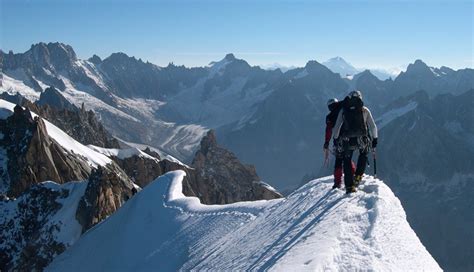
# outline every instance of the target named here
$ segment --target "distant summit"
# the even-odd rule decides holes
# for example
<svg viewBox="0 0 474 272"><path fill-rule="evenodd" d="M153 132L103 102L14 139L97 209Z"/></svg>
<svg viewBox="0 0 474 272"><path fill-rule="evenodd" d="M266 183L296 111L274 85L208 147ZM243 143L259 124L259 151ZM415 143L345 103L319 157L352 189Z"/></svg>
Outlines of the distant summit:
<svg viewBox="0 0 474 272"><path fill-rule="evenodd" d="M365 70L370 70L370 72L380 80L385 80L391 78L395 78L400 72L401 68L392 68L388 69L380 68L356 68L351 64L341 57L338 56L330 59L322 63L324 65L328 68L335 73L339 73L342 78L350 78L357 74L362 72Z"/></svg>
<svg viewBox="0 0 474 272"><path fill-rule="evenodd" d="M234 55L235 54L229 53L227 55L226 53L225 59L231 61L236 59Z"/></svg>
<svg viewBox="0 0 474 272"><path fill-rule="evenodd" d="M329 69L335 73L339 73L342 77L344 77L356 74L361 71L360 70L356 68L341 57L338 56L330 59L322 63L324 65L329 68Z"/></svg>

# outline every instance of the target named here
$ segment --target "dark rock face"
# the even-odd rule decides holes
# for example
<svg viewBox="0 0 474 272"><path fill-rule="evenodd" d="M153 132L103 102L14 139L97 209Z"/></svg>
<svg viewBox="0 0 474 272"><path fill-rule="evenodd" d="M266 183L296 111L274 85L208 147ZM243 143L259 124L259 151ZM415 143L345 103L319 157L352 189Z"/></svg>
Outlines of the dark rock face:
<svg viewBox="0 0 474 272"><path fill-rule="evenodd" d="M80 109L71 104L63 97L61 93L51 86L42 93L39 100L33 103L18 94L14 96L7 93L0 94L0 98L13 103L21 105L38 114L58 127L76 140L85 145L91 144L96 146L108 148L120 148L118 141L114 138L111 135L98 120L93 111L86 111L83 107Z"/></svg>
<svg viewBox="0 0 474 272"><path fill-rule="evenodd" d="M42 106L48 105L53 108L58 109L64 109L72 111L77 111L78 109L72 104L57 90L53 87L47 87L44 92L42 92L39 99L36 103L37 105Z"/></svg>
<svg viewBox="0 0 474 272"><path fill-rule="evenodd" d="M84 195L80 201L76 214L76 218L83 227L83 232L101 221L113 213L122 206L124 202L131 198L135 194L136 190L132 182L124 172L119 167L114 164L108 164L107 166L98 168L93 170L89 178L89 182Z"/></svg>
<svg viewBox="0 0 474 272"><path fill-rule="evenodd" d="M164 173L159 161L135 155L131 157L123 159L120 159L116 157L112 158L123 170L130 178L134 183L138 185L142 188L149 184L152 181Z"/></svg>
<svg viewBox="0 0 474 272"><path fill-rule="evenodd" d="M212 130L201 140L201 149L197 152L191 166L195 169L194 181L191 177L190 186L204 204L222 204L231 203L239 201L246 201L262 199L272 199L282 197L280 194L269 189L260 183L261 179L258 176L254 167L240 163L235 155L229 151L217 145L216 137Z"/></svg>
<svg viewBox="0 0 474 272"><path fill-rule="evenodd" d="M49 220L62 206L58 200L68 197L68 190L52 190L40 185L36 185L29 188L22 196L15 200L0 200L0 207L1 215L0 220L0 271L36 271L43 270L52 260L57 255L61 253L66 249L65 245L55 239L55 235L62 226L48 224Z"/></svg>
<svg viewBox="0 0 474 272"><path fill-rule="evenodd" d="M148 147L147 147L143 150L142 151L151 156L159 160L161 159L159 154L156 152L152 150Z"/></svg>
<svg viewBox="0 0 474 272"><path fill-rule="evenodd" d="M58 127L76 140L85 145L91 144L96 146L108 148L119 148L119 144L117 140L110 135L110 134L97 119L97 118L93 111L87 111L83 108L73 111L65 109L59 110L58 110L47 105L41 108L40 113L43 117Z"/></svg>
<svg viewBox="0 0 474 272"><path fill-rule="evenodd" d="M0 132L5 136L0 141L0 145L6 152L8 159L7 166L10 184L9 183L7 195L15 197L19 196L22 192L33 184L48 180L50 180L60 183L73 180L82 180L87 178L91 170L89 165L82 160L69 153L52 139L48 136L45 124L41 118L36 117L33 119L30 111L17 105L14 110L14 114L5 120L0 120Z"/></svg>
<svg viewBox="0 0 474 272"><path fill-rule="evenodd" d="M148 62L144 62L140 59L137 60L135 57L130 57L123 53L113 53L112 55L104 59L100 64L101 71L105 73L117 95L125 97L138 97L163 99L179 90L180 82L187 86L191 86L196 82L198 78L204 76L207 72L204 68L198 68L188 69L183 66L175 66L171 64L165 68L161 68Z"/></svg>
<svg viewBox="0 0 474 272"><path fill-rule="evenodd" d="M193 162L190 168L175 162L164 159L160 161L142 157L136 155L129 158L121 159L113 157L114 161L124 169L125 173L136 183L142 187L144 187L159 176L169 171L182 170L187 173L183 181L183 193L187 196L197 196L203 204L226 204L241 201L249 201L265 199L272 199L282 197L279 193L272 190L262 183L253 166L244 165L236 158L234 154L219 146L216 139L214 132L210 131L201 141L201 149L197 152Z"/></svg>

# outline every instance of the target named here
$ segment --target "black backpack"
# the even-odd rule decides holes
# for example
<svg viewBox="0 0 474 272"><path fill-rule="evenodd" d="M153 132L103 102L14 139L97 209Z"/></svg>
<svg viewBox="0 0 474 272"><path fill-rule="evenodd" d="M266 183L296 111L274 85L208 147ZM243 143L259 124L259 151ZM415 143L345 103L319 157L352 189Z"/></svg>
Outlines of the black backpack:
<svg viewBox="0 0 474 272"><path fill-rule="evenodd" d="M343 113L343 124L341 132L341 135L351 138L352 137L357 137L364 136L368 135L367 125L365 123L363 115L363 101L358 97L346 97L342 103Z"/></svg>
<svg viewBox="0 0 474 272"><path fill-rule="evenodd" d="M330 122L332 125L333 126L334 126L337 120L338 115L342 107L342 101L340 102L335 102L332 106L330 110L330 112L326 117L326 123Z"/></svg>

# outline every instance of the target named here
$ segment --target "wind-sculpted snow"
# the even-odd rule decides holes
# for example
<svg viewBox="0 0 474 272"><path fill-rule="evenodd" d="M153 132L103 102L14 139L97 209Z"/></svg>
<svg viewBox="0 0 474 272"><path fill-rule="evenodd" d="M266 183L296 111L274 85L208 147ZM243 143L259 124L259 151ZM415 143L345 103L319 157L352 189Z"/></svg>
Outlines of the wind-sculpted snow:
<svg viewBox="0 0 474 272"><path fill-rule="evenodd" d="M185 174L181 171L173 171L160 177L139 193L112 216L88 232L72 247L57 258L47 269L51 271L64 271L72 268L84 271L137 271L216 270L220 271L255 270L297 271L306 270L350 271L354 270L397 271L417 270L436 271L440 268L421 243L407 222L405 213L399 201L382 181L366 176L360 191L349 196L338 190L331 190L332 178L313 180L284 199L236 203L228 205L202 205L197 198L184 196L181 191L181 183Z"/></svg>

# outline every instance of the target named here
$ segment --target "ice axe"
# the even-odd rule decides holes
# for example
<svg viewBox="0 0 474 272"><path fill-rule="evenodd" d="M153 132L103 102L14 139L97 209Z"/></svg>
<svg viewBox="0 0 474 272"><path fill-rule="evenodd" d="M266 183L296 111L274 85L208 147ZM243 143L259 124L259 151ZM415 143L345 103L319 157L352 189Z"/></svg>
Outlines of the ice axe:
<svg viewBox="0 0 474 272"><path fill-rule="evenodd" d="M330 149L326 148L324 150L324 155L325 159L324 162L324 166L327 167L329 166L329 150Z"/></svg>
<svg viewBox="0 0 474 272"><path fill-rule="evenodd" d="M373 161L374 175L375 179L377 176L377 171L376 156L376 151L374 148L372 153L373 155Z"/></svg>

